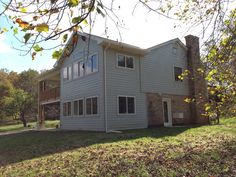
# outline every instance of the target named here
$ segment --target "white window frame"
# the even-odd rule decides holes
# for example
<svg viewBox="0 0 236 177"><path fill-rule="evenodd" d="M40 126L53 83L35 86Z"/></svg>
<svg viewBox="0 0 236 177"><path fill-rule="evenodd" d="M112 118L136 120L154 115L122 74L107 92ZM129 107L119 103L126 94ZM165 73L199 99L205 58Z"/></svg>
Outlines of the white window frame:
<svg viewBox="0 0 236 177"><path fill-rule="evenodd" d="M98 116L99 114L99 97L97 96L88 96L90 97L85 97L85 104L84 102L85 106L85 115L89 117L92 116ZM87 114L87 99L91 99L89 98L93 99L91 98L97 98L97 114ZM91 107L92 111L93 109L91 105ZM92 105L92 101L91 104Z"/></svg>
<svg viewBox="0 0 236 177"><path fill-rule="evenodd" d="M85 69L84 69L82 77L80 74L80 67L79 65L78 73L76 74L78 74L75 78L74 71L74 65L77 65L77 68L79 63L84 63L86 62L82 59L81 59L77 60L77 61L73 63L73 79L76 79L81 78L85 76Z"/></svg>
<svg viewBox="0 0 236 177"><path fill-rule="evenodd" d="M81 98L76 99L72 101L73 105L73 113L72 111L73 115L73 116L78 117L84 117L85 113L85 100L82 96ZM81 115L79 115L79 101L82 100L83 100L83 114ZM77 101L78 101L78 115L75 115L74 112L74 102Z"/></svg>
<svg viewBox="0 0 236 177"><path fill-rule="evenodd" d="M127 115L125 116L130 115L136 115L136 96L124 95L117 95L117 115L122 116L123 115ZM126 97L126 101L128 97L130 97L134 98L134 113L128 113L128 103L127 101L126 108L127 112L125 113L119 113L119 97Z"/></svg>
<svg viewBox="0 0 236 177"><path fill-rule="evenodd" d="M73 70L73 65L67 65L69 66L65 66L62 70L62 74L63 80L65 82L72 80L73 72L72 68ZM64 72L65 68L67 72L67 78L64 78ZM71 74L70 74L69 70L70 71L69 67L70 69L71 67Z"/></svg>
<svg viewBox="0 0 236 177"><path fill-rule="evenodd" d="M84 59L85 68L84 75L85 76L87 76L98 72L99 70L99 63L98 54L96 53L89 55L87 59ZM97 61L97 71L91 71L93 72L87 73L86 68L87 68L87 64L88 60L91 60L92 56L94 56L95 54ZM93 68L91 69L93 70Z"/></svg>
<svg viewBox="0 0 236 177"><path fill-rule="evenodd" d="M73 107L72 109L73 105L73 102L71 101L67 101L63 102L62 108L63 106L62 113L63 117L72 117L73 113ZM71 113L70 115L64 115L64 104L67 104L65 103L70 103L71 105L71 111L70 109Z"/></svg>
<svg viewBox="0 0 236 177"><path fill-rule="evenodd" d="M135 60L134 56L128 55L121 53L117 53L116 56L116 67L119 68L126 69L135 70ZM125 57L125 67L121 66L118 65L118 56L121 55ZM127 67L126 58L127 57L132 57L133 61L133 68L131 68Z"/></svg>
<svg viewBox="0 0 236 177"><path fill-rule="evenodd" d="M183 69L182 70L182 74L184 69L183 67L174 65L173 68L173 73L174 81L178 83L181 83L185 80L181 80L180 78L180 80L176 80L175 77L175 67Z"/></svg>

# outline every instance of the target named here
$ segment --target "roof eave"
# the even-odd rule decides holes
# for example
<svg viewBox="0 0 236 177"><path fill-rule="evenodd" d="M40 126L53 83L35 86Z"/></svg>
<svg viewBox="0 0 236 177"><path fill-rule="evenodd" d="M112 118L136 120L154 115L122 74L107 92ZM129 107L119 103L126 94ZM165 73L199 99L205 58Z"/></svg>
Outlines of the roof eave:
<svg viewBox="0 0 236 177"><path fill-rule="evenodd" d="M60 73L60 69L58 68L54 68L52 69L47 71L39 75L36 79L38 82L44 80L46 80Z"/></svg>
<svg viewBox="0 0 236 177"><path fill-rule="evenodd" d="M147 54L149 52L145 49L142 49L134 46L119 42L115 42L107 40L105 40L101 42L98 44L104 47L107 47L123 52L131 53L136 55L140 55L143 56Z"/></svg>
<svg viewBox="0 0 236 177"><path fill-rule="evenodd" d="M150 51L156 49L157 49L166 45L173 43L178 43L183 49L187 51L187 47L185 45L179 38L175 38L175 39L170 40L163 43L161 43L157 45L151 47L146 50Z"/></svg>

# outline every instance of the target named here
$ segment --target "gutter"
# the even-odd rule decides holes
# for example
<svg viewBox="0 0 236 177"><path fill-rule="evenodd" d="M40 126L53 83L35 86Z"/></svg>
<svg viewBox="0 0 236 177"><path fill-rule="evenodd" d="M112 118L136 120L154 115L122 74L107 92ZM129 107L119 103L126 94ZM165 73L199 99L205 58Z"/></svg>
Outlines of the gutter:
<svg viewBox="0 0 236 177"><path fill-rule="evenodd" d="M108 133L107 118L107 90L106 75L106 70L107 72L106 67L107 54L106 56L107 49L111 46L109 45L108 45L104 48L103 46L103 55L104 61L103 59L103 64L104 70L103 68L104 74L103 78L104 82L104 120L105 128L105 132Z"/></svg>

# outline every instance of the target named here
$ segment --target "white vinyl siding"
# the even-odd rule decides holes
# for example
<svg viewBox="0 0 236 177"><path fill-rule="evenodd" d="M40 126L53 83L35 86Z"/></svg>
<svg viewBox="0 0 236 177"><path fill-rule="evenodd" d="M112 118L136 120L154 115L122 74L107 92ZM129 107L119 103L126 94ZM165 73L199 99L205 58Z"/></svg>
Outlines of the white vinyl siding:
<svg viewBox="0 0 236 177"><path fill-rule="evenodd" d="M189 89L188 82L187 78L180 82L175 82L174 67L175 66L181 67L183 71L187 69L187 51L179 45L173 44L171 43L152 50L141 60L141 88L143 92L158 93L170 94L179 95L189 95ZM178 49L175 55L173 52L173 47Z"/></svg>
<svg viewBox="0 0 236 177"><path fill-rule="evenodd" d="M62 68L80 62L80 69L77 71L81 73L78 78L74 78L69 82L61 82L61 98L60 96L61 104L61 114L60 119L61 125L61 129L72 130L82 130L101 131L105 131L104 122L104 105L102 97L104 93L102 89L103 87L103 72L99 72L103 70L103 49L95 40L91 39L89 45L89 51L87 50L88 44L88 40L84 41L79 36L79 40L77 46L71 55L63 61ZM72 116L63 116L63 103L68 100L72 101L77 101L81 99L84 99L83 115L74 115L72 110ZM86 115L86 99L92 96L97 96L99 104L97 110L98 114L90 115ZM96 55L97 65L97 70L98 72L94 72L88 75L85 75L85 64L88 58L95 55ZM61 72L61 80L63 80L63 72ZM73 109L73 102L72 103L72 107ZM81 109L77 110L80 111Z"/></svg>
<svg viewBox="0 0 236 177"><path fill-rule="evenodd" d="M107 86L107 95L106 99L107 103L107 120L108 130L121 130L130 129L147 128L147 121L146 100L145 93L140 92L140 74L139 67L140 60L140 56L129 53L124 53L124 55L133 57L134 65L133 69L126 68L128 69L123 69L117 66L117 56L118 54L116 50L109 49L111 50L107 50L107 60L106 66L107 72L106 76ZM125 96L123 97L129 96L135 98L135 114L130 114L127 113L123 114L119 114L118 96ZM131 105L130 108L131 110Z"/></svg>

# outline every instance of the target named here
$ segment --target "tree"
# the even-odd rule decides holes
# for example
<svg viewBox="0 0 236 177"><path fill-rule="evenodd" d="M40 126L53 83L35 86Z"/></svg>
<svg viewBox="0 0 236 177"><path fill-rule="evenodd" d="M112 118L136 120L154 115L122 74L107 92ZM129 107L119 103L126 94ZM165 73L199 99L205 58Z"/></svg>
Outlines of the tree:
<svg viewBox="0 0 236 177"><path fill-rule="evenodd" d="M13 117L13 119L17 119L20 114L19 113L19 109L15 109L15 107L19 107L23 102L24 101L19 98L21 94L24 97L21 99L29 98L31 104L29 105L29 109L26 111L20 111L21 113L21 117L36 115L37 113L37 82L36 77L38 76L38 72L34 70L29 69L28 71L24 71L19 74L15 72L11 71L11 72L5 69L1 69L0 72L0 119L7 118L7 115L9 118ZM28 101L23 104L23 106L28 104ZM20 101L17 105L16 102L17 100L21 100ZM21 118L21 120L25 120L25 118Z"/></svg>
<svg viewBox="0 0 236 177"><path fill-rule="evenodd" d="M211 102L207 105L206 110L211 114L217 113L218 120L220 114L225 114L236 115L236 9L234 9L225 21L223 26L221 27L220 32L221 36L219 41L216 41L216 39L212 39L207 45L208 49L207 54L204 59L205 64L207 73L206 79L209 85L209 91Z"/></svg>
<svg viewBox="0 0 236 177"><path fill-rule="evenodd" d="M9 96L5 96L4 99L4 109L7 115L16 117L20 116L19 117L22 122L24 127L28 126L27 125L27 120L25 116L32 108L34 103L33 96L21 89L12 89Z"/></svg>
<svg viewBox="0 0 236 177"><path fill-rule="evenodd" d="M82 31L84 26L93 26L94 20L96 23L96 16L99 15L105 18L105 20L110 19L118 28L123 25L116 13L120 6L118 8L114 8L115 0L106 1L104 0L85 0L81 1L77 0L53 0L47 1L39 0L35 1L31 0L27 1L17 0L14 1L11 0L7 1L0 1L0 4L4 7L0 15L1 16L6 16L12 23L12 27L9 29L2 27L0 33L4 33L11 29L18 40L25 44L25 47L20 49L22 51L26 54L31 53L33 60L37 53L47 49L40 46L40 43L50 40L55 40L59 38L62 40L61 44L54 46L57 47L64 46L68 39L68 33L73 32ZM198 25L202 25L202 32L204 36L207 29L213 29L211 32L211 36L217 37L218 36L215 32L221 25L228 12L229 6L234 4L229 0L220 1L205 0L199 1L195 0L189 1L181 0L177 1L163 0L137 0L132 10L134 11L140 4L150 12L154 12L165 17L175 19L183 22L189 26L194 27ZM53 53L53 58L58 58L61 53L61 49ZM24 34L21 41L19 38L18 33L21 30ZM104 26L105 31L108 30ZM115 1L119 3L119 0Z"/></svg>
<svg viewBox="0 0 236 177"><path fill-rule="evenodd" d="M6 116L3 108L4 106L4 102L3 100L4 96L9 96L10 92L10 91L12 88L13 87L11 83L8 79L8 73L7 73L8 71L4 69L1 69L0 72L0 120L1 120Z"/></svg>
<svg viewBox="0 0 236 177"><path fill-rule="evenodd" d="M22 71L18 76L19 77L17 82L16 83L16 87L22 89L27 92L33 95L36 95L37 93L37 82L36 78L39 74L38 71L30 69L26 71Z"/></svg>

